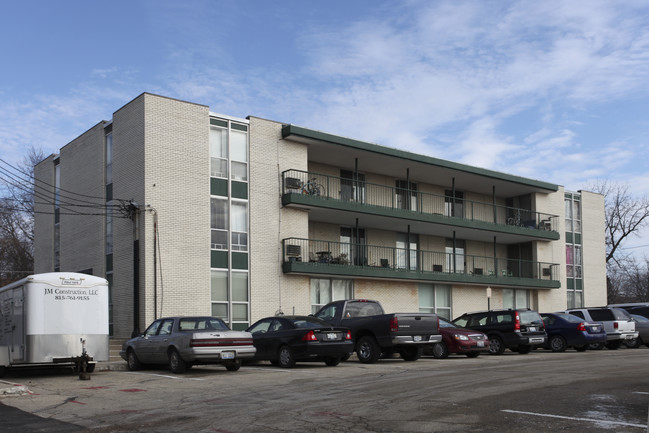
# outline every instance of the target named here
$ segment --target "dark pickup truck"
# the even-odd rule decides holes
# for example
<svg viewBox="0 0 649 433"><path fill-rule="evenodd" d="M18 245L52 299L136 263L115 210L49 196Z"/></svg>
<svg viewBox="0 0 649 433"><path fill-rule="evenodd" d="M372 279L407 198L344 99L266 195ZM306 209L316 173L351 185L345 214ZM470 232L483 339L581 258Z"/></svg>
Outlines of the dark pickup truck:
<svg viewBox="0 0 649 433"><path fill-rule="evenodd" d="M370 300L342 300L329 303L320 309L315 316L335 326L340 326L349 328L355 343L355 350L360 361L364 363L375 363L382 355L389 356L396 352L406 361L415 361L420 357L424 345L442 342L442 337L439 333L439 320L437 314L427 313L399 313L385 314L379 302Z"/></svg>

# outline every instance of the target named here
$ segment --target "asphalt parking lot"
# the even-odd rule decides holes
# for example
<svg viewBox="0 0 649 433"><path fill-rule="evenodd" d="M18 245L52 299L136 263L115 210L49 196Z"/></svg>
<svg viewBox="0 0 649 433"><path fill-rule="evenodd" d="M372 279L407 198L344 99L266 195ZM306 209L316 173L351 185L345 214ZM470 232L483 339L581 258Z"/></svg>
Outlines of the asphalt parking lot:
<svg viewBox="0 0 649 433"><path fill-rule="evenodd" d="M423 358L415 363L395 358L368 365L351 360L334 367L317 364L302 363L289 370L262 363L244 366L237 372L229 372L222 366L196 367L180 376L163 369L153 369L136 372L120 371L97 371L88 382L69 372L10 372L0 383L0 388L16 388L13 393L0 397L0 417L4 431L109 432L437 432L647 432L649 404L649 348L556 353L538 349L525 356L508 352L501 356L481 356L475 359L455 355L443 360Z"/></svg>

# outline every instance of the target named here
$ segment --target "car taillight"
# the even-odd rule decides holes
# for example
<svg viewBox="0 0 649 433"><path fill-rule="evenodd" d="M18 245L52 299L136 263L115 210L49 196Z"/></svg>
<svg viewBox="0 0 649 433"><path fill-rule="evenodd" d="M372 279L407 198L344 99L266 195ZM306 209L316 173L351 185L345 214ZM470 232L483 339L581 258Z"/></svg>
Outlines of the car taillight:
<svg viewBox="0 0 649 433"><path fill-rule="evenodd" d="M352 339L351 332L352 331L348 330L345 337L346 340L350 340Z"/></svg>
<svg viewBox="0 0 649 433"><path fill-rule="evenodd" d="M586 328L583 322L582 322L577 326L577 330L580 331L586 331Z"/></svg>
<svg viewBox="0 0 649 433"><path fill-rule="evenodd" d="M398 330L398 318L396 317L392 317L390 320L390 331L393 332L397 332Z"/></svg>
<svg viewBox="0 0 649 433"><path fill-rule="evenodd" d="M302 341L318 341L318 340L313 331L310 331L302 337Z"/></svg>
<svg viewBox="0 0 649 433"><path fill-rule="evenodd" d="M617 329L618 329L619 324L618 324L617 320L615 323L614 321L614 328Z"/></svg>
<svg viewBox="0 0 649 433"><path fill-rule="evenodd" d="M520 316L518 312L516 312L515 315L515 330L516 330L520 331L521 327L520 318Z"/></svg>

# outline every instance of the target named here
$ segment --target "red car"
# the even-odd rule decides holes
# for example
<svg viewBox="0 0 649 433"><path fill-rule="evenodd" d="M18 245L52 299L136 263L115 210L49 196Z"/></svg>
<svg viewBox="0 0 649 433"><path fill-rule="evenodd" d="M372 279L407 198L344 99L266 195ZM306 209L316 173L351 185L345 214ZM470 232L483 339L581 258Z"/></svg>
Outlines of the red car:
<svg viewBox="0 0 649 433"><path fill-rule="evenodd" d="M470 358L474 358L480 355L480 353L489 351L489 340L485 333L481 332L459 327L440 318L439 323L439 331L442 336L442 342L434 344L433 346L425 349L423 354L439 359L447 358L450 353L464 354Z"/></svg>

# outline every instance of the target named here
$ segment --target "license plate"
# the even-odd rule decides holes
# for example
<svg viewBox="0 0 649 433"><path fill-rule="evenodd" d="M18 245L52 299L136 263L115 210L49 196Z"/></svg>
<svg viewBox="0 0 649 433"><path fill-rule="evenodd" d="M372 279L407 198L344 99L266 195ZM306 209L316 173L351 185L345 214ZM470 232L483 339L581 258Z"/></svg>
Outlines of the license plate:
<svg viewBox="0 0 649 433"><path fill-rule="evenodd" d="M477 347L484 347L485 343L484 345L484 341L478 341L477 343Z"/></svg>
<svg viewBox="0 0 649 433"><path fill-rule="evenodd" d="M231 351L225 351L221 353L221 359L234 359L235 357L235 352Z"/></svg>
<svg viewBox="0 0 649 433"><path fill-rule="evenodd" d="M541 343L545 340L542 338L530 338L529 341L531 343Z"/></svg>
<svg viewBox="0 0 649 433"><path fill-rule="evenodd" d="M327 335L327 339L330 340L336 340L337 338L337 334L335 333L328 333Z"/></svg>
<svg viewBox="0 0 649 433"><path fill-rule="evenodd" d="M417 342L421 342L423 338L421 337L423 336L416 335L418 336L414 336L414 341Z"/></svg>
<svg viewBox="0 0 649 433"><path fill-rule="evenodd" d="M626 334L625 339L630 340L634 339L634 336L632 335L627 335Z"/></svg>
<svg viewBox="0 0 649 433"><path fill-rule="evenodd" d="M530 327L527 329L531 332L536 332L537 328L536 330L536 327Z"/></svg>

